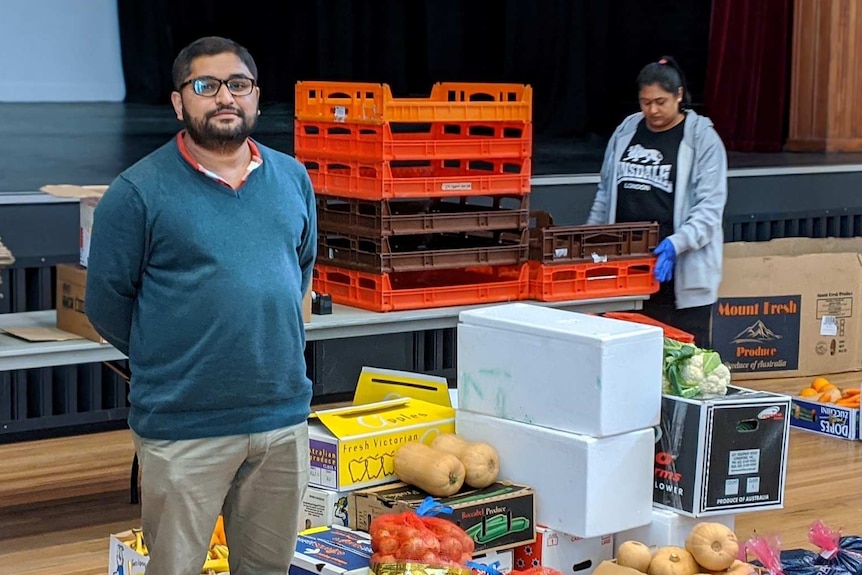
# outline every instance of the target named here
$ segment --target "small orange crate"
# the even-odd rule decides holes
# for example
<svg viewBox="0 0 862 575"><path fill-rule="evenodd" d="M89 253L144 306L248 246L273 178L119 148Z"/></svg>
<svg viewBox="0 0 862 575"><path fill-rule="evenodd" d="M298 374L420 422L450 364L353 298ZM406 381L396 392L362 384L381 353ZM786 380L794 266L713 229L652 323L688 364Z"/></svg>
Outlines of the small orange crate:
<svg viewBox="0 0 862 575"><path fill-rule="evenodd" d="M482 266L453 270L439 270L374 274L318 264L314 269L313 288L317 292L330 294L333 302L379 312L514 301L524 299L528 282L527 264L512 266Z"/></svg>
<svg viewBox="0 0 862 575"><path fill-rule="evenodd" d="M617 260L604 263L589 263L546 265L535 261L529 261L530 279L530 295L533 299L546 302L635 295L648 295L658 291L659 285L654 276L655 258L635 258L628 260Z"/></svg>
<svg viewBox="0 0 862 575"><path fill-rule="evenodd" d="M374 163L367 163L352 161L327 160L298 154L296 158L305 165L317 194L372 200L480 195L529 194L531 166L529 159L455 160L433 160L412 162L408 165L386 161Z"/></svg>
<svg viewBox="0 0 862 575"><path fill-rule="evenodd" d="M507 122L491 123L467 122L369 125L295 120L295 154L376 162L385 160L466 159L491 158L530 158L532 149L532 124L520 122Z"/></svg>
<svg viewBox="0 0 862 575"><path fill-rule="evenodd" d="M663 329L665 337L685 343L695 343L695 339L694 335L654 319L642 314L630 312L607 312L601 315L608 318L615 319L659 327Z"/></svg>
<svg viewBox="0 0 862 575"><path fill-rule="evenodd" d="M508 121L531 122L532 112L532 88L528 85L497 83L435 83L428 98L394 98L388 84L316 81L299 81L295 88L295 117L300 120L346 122L381 124L389 122L435 122Z"/></svg>

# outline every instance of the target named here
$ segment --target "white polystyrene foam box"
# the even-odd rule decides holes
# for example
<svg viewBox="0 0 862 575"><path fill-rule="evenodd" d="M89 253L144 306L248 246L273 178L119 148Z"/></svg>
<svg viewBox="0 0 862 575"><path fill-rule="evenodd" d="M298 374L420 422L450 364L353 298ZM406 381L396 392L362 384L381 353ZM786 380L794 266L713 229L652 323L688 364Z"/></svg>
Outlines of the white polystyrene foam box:
<svg viewBox="0 0 862 575"><path fill-rule="evenodd" d="M655 426L659 421L661 406L661 376L663 356L663 331L657 327L522 303L514 303L461 312L457 332L457 380L459 409L596 437L603 437Z"/></svg>
<svg viewBox="0 0 862 575"><path fill-rule="evenodd" d="M596 537L647 524L651 521L653 483L654 430L650 428L603 438L595 438L470 412L459 409L456 413L456 433L467 440L487 442L498 450L500 461L499 478L532 487L536 494L536 523L582 538Z"/></svg>

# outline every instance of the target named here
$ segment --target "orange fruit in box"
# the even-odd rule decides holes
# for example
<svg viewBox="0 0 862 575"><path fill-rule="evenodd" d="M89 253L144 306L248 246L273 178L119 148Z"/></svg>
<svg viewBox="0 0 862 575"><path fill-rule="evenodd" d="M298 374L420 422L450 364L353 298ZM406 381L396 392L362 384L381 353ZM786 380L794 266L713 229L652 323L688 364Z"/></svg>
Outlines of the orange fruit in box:
<svg viewBox="0 0 862 575"><path fill-rule="evenodd" d="M821 392L819 392L813 388L810 387L802 389L799 393L799 396L804 397L808 397L819 396Z"/></svg>
<svg viewBox="0 0 862 575"><path fill-rule="evenodd" d="M832 384L827 378L823 377L818 377L813 380L810 387L819 392L823 392L825 387Z"/></svg>

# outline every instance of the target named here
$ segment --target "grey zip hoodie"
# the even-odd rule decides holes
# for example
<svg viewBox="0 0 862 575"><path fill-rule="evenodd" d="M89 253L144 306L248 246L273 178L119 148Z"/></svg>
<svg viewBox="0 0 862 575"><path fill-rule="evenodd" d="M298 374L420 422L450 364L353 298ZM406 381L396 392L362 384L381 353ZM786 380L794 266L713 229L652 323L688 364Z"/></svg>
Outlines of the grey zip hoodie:
<svg viewBox="0 0 862 575"><path fill-rule="evenodd" d="M674 271L676 304L677 308L686 308L713 304L716 300L722 273L722 254L723 240L722 223L727 194L727 160L725 148L710 119L689 110L686 114L683 137L676 161L676 176L674 200L674 233L668 237L678 254ZM635 133L638 123L645 117L639 112L628 117L617 127L607 146L594 202L587 223L592 224L615 223L617 197L616 172L617 165Z"/></svg>

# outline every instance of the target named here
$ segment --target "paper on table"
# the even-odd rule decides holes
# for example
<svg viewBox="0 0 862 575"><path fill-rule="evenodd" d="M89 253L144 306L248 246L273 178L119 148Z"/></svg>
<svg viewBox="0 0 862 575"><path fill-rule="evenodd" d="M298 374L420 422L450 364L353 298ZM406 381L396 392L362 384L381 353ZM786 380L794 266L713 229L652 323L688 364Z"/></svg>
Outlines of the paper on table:
<svg viewBox="0 0 862 575"><path fill-rule="evenodd" d="M63 341L79 339L85 339L80 336L61 330L55 327L10 327L2 330L10 335L32 342Z"/></svg>

